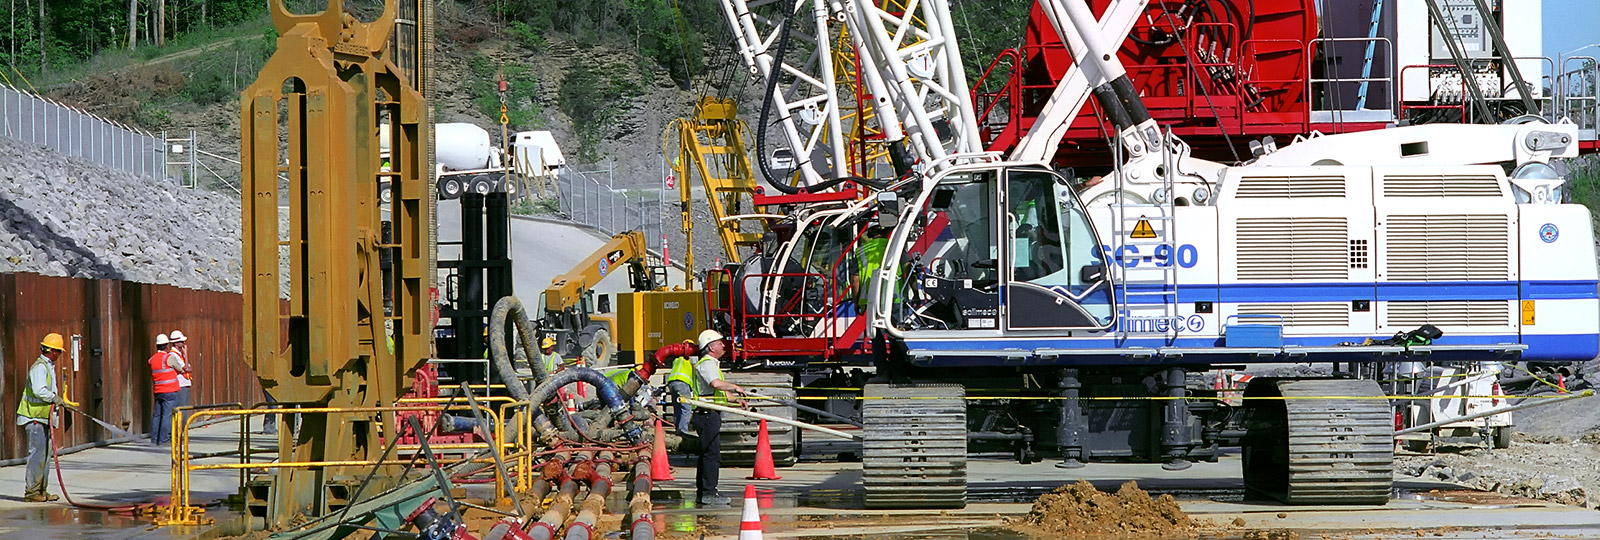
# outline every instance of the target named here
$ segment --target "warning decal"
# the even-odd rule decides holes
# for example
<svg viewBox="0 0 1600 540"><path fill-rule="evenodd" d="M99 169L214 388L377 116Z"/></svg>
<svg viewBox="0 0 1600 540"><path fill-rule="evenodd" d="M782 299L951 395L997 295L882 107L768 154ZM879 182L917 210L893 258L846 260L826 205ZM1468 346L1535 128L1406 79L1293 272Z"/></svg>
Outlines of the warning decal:
<svg viewBox="0 0 1600 540"><path fill-rule="evenodd" d="M1137 239L1153 239L1157 237L1148 219L1141 218L1137 223L1130 235L1130 238Z"/></svg>

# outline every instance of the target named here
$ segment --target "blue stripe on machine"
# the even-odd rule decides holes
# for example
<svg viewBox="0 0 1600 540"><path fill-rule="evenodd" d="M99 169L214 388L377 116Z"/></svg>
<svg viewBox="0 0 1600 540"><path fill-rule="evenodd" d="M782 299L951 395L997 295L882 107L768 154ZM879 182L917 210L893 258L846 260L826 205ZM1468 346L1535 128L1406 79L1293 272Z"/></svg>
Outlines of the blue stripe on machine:
<svg viewBox="0 0 1600 540"><path fill-rule="evenodd" d="M1116 355L1115 349L1130 348L1156 349L1161 347L1204 348L1222 347L1221 337L1183 337L1169 343L1161 337L1144 338L1130 337L1120 343L1111 335L1080 338L1040 337L978 337L972 336L919 339L913 336L905 341L909 350L914 356L919 351L991 351L995 357L1014 356L1031 356L1035 349L1104 350L1107 357ZM1528 349L1522 353L1522 360L1553 361L1588 360L1600 354L1600 335L1590 334L1462 335L1447 335L1433 342L1438 345L1490 345L1510 343L1528 344ZM1358 342L1371 336L1284 336L1285 346L1326 347L1345 341Z"/></svg>
<svg viewBox="0 0 1600 540"><path fill-rule="evenodd" d="M1531 300L1566 299L1588 299L1597 297L1597 282L1590 280L1578 280L1574 281L1521 281L1522 291L1522 299Z"/></svg>
<svg viewBox="0 0 1600 540"><path fill-rule="evenodd" d="M1178 286L1178 302L1213 301L1230 303L1339 302L1361 299L1373 299L1382 301L1467 300L1514 300L1596 299L1600 297L1596 281L1569 281L1476 282L1468 281L1406 282L1247 283L1213 284L1182 284ZM1168 288L1161 285L1136 285L1128 287L1128 291L1139 292L1159 291ZM1134 304L1162 303L1161 296L1131 297Z"/></svg>

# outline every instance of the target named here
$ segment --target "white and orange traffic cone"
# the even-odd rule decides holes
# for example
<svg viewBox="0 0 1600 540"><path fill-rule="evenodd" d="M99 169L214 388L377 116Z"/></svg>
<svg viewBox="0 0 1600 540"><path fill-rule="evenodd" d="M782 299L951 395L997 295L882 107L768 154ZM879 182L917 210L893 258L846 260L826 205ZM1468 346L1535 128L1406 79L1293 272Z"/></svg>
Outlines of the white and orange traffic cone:
<svg viewBox="0 0 1600 540"><path fill-rule="evenodd" d="M740 528L739 540L763 540L761 518L756 493L755 485L747 485L744 496L744 503Z"/></svg>

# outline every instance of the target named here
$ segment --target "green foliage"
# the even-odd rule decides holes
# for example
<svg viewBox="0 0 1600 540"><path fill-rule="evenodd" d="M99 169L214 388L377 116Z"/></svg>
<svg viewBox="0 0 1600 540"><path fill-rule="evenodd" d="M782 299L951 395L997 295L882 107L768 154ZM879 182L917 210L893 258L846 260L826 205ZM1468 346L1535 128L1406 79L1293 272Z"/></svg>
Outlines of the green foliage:
<svg viewBox="0 0 1600 540"><path fill-rule="evenodd" d="M507 33L525 46L535 50L542 50L546 48L548 43L544 37L536 30L527 24L521 21L512 21L507 27Z"/></svg>
<svg viewBox="0 0 1600 540"><path fill-rule="evenodd" d="M0 5L0 61L37 78L38 73L76 66L97 55L125 50L129 42L129 2L125 0L73 0L75 1L14 2ZM174 46L180 47L218 38L230 26L261 17L265 14L265 2L258 0L166 0L166 47L158 48L148 46L156 41L152 33L155 2L139 2L137 11L138 57L151 58ZM196 35L205 36L200 40L184 39ZM41 52L40 39L46 44Z"/></svg>
<svg viewBox="0 0 1600 540"><path fill-rule="evenodd" d="M578 138L577 160L581 162L591 162L600 160L598 144L622 111L628 99L639 95L641 88L634 78L625 76L628 65L614 65L597 67L587 63L575 62L568 65L559 92L560 108L570 117Z"/></svg>
<svg viewBox="0 0 1600 540"><path fill-rule="evenodd" d="M559 213L559 200L554 197L540 198L536 199L534 196L528 196L520 199L511 205L510 209L514 214L521 215L550 215Z"/></svg>
<svg viewBox="0 0 1600 540"><path fill-rule="evenodd" d="M171 111L153 101L146 101L141 103L137 113L136 122L141 125L148 126L161 126L170 125L171 121Z"/></svg>
<svg viewBox="0 0 1600 540"><path fill-rule="evenodd" d="M1589 155L1565 161L1570 168L1568 183L1571 201L1582 204L1589 208L1593 219L1600 221L1600 156L1594 155Z"/></svg>
<svg viewBox="0 0 1600 540"><path fill-rule="evenodd" d="M982 75L1001 50L1020 46L1033 2L1026 2L999 0L979 0L975 1L957 1L950 4L951 17L956 30L965 70L970 81Z"/></svg>
<svg viewBox="0 0 1600 540"><path fill-rule="evenodd" d="M718 3L713 1L690 0L468 0L474 6L485 9L506 23L506 32L516 40L534 49L541 49L551 32L559 32L584 45L605 43L629 45L644 58L667 71L674 80L686 86L691 74L702 74L704 67L703 32L719 33L725 23ZM640 73L654 73L655 66L641 66Z"/></svg>
<svg viewBox="0 0 1600 540"><path fill-rule="evenodd" d="M507 63L503 69L508 86L506 96L508 127L514 131L541 128L545 126L542 109L537 97L538 81L527 66L519 63ZM469 66L473 76L469 84L469 90L473 104L481 113L498 122L500 115L500 97L498 91L498 67L490 57L480 54L472 59Z"/></svg>

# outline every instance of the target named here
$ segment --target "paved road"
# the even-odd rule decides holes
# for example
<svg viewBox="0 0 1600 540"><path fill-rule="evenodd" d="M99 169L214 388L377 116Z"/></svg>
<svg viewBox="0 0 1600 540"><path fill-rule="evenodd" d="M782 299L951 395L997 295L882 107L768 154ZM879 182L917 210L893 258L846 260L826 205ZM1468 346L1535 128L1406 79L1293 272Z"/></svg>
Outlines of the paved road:
<svg viewBox="0 0 1600 540"><path fill-rule="evenodd" d="M536 306L539 294L551 283L552 278L571 270L583 259L605 244L608 238L591 229L545 221L512 219L511 230L514 290L516 295L529 307ZM438 208L438 222L441 259L459 257L459 246L441 245L447 242L459 242L461 227L461 210L458 201L440 201ZM594 288L597 294L603 294L629 291L628 279L624 273L615 273L604 279Z"/></svg>

